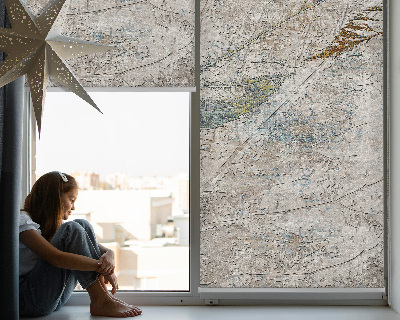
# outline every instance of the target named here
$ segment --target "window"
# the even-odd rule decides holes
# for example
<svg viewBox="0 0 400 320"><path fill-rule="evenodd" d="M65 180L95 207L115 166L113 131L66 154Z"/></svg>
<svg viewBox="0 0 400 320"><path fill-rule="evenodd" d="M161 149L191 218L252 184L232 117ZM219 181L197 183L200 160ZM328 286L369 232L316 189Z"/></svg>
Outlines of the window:
<svg viewBox="0 0 400 320"><path fill-rule="evenodd" d="M81 187L72 218L86 218L94 227L98 241L116 252L116 272L121 290L174 291L189 291L189 130L190 92L92 92L92 97L104 114L98 112L72 93L60 92L47 92L41 137L36 132L35 147L35 180L45 173L56 170L68 173L75 177Z"/></svg>
<svg viewBox="0 0 400 320"><path fill-rule="evenodd" d="M192 93L190 225L190 292L162 295L162 304L201 304L203 299L223 299L228 304L234 299L266 299L261 303L273 303L286 300L348 304L347 299L367 304L385 304L387 274L386 249L386 180L385 125L386 114L384 77L386 69L383 46L385 35L384 1L374 8L350 1L343 1L334 8L324 1L306 1L272 2L257 6L258 2L215 2L196 3L197 26L196 37L196 69L197 93ZM300 267L292 268L293 263L302 254L316 269L307 271L314 275L332 266L340 268L348 255L350 263L338 273L325 277L324 271L309 280L297 277ZM127 297L133 297L137 303L148 303L154 297L160 299L161 295L128 292ZM351 159L351 150L360 162L349 161L345 171L339 166L339 175L335 170L334 160L343 160L343 154ZM146 289L158 281L147 275L134 283ZM272 282L262 271L272 269L277 271ZM347 193L354 195L360 191L361 196L338 201ZM275 154L274 165L266 168L259 163L267 163ZM351 36L343 42L337 41L337 34ZM328 169L329 177L322 175L316 180L315 173L324 173L323 169ZM352 38L357 33L362 40L355 46ZM162 229L157 223L151 232L157 235ZM274 258L273 265L264 264L268 257ZM343 21L339 26L329 29L333 22ZM368 239L371 229L377 242ZM264 150L271 157L265 157L256 150ZM339 51L337 58L323 59ZM221 245L230 243L231 253ZM327 218L308 213L326 213ZM364 178L357 170L366 169ZM329 154L322 152L324 146L330 150ZM246 12L244 19L236 12ZM358 72L365 67L371 72ZM339 147L334 148L334 141L339 141ZM351 184L342 183L348 177ZM354 226L345 224L356 220ZM350 133L349 144L344 143ZM254 179L246 181L250 173ZM202 171L200 178L200 151ZM250 215L253 221L246 224ZM202 233L200 253L200 228ZM363 278L364 270L369 276ZM318 108L307 108L312 104Z"/></svg>

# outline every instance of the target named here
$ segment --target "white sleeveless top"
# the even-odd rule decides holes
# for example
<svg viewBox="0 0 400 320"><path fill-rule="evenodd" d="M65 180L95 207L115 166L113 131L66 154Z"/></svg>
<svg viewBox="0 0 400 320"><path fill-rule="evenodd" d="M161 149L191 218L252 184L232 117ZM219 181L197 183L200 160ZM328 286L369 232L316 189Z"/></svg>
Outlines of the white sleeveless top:
<svg viewBox="0 0 400 320"><path fill-rule="evenodd" d="M38 256L19 240L19 276L25 275L31 271L39 258ZM32 221L29 215L25 212L21 211L20 213L19 228L19 233L29 230L37 230L41 235L40 225Z"/></svg>

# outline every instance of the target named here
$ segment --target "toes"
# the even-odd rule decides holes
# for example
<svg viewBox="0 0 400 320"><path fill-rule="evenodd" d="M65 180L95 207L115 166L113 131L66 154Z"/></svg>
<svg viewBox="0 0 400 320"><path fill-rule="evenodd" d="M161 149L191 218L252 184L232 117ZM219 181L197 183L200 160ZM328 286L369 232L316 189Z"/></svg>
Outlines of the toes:
<svg viewBox="0 0 400 320"><path fill-rule="evenodd" d="M127 311L130 317L133 317L139 315L137 311L132 309L132 310Z"/></svg>
<svg viewBox="0 0 400 320"><path fill-rule="evenodd" d="M125 317L133 317L134 315L130 312L132 311L127 311L125 312L124 313Z"/></svg>

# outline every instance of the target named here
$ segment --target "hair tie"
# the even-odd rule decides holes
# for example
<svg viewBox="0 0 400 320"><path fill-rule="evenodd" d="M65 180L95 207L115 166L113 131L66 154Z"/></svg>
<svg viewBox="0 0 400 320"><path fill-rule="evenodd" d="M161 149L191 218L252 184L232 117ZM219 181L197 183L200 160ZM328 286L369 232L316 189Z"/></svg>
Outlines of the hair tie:
<svg viewBox="0 0 400 320"><path fill-rule="evenodd" d="M68 179L67 178L62 172L58 171L59 174L64 182L68 182Z"/></svg>

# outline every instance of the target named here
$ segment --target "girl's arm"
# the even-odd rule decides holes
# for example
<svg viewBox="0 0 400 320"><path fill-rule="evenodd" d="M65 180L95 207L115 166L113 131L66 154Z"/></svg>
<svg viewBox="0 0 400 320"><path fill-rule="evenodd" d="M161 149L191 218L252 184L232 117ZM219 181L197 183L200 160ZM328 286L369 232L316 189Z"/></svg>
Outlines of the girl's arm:
<svg viewBox="0 0 400 320"><path fill-rule="evenodd" d="M114 271L115 269L115 256L114 252L110 249L107 248L100 244L98 244L100 251L102 255L100 259L100 261L102 264L98 272L101 272L104 276L105 284L110 283L112 287L111 292L114 295L118 289L118 285L117 278Z"/></svg>
<svg viewBox="0 0 400 320"><path fill-rule="evenodd" d="M86 271L98 271L97 269L101 266L101 262L97 260L84 256L72 253L64 252L60 250L55 247L44 238L40 233L35 230L28 230L20 233L19 238L24 244L36 254L40 257L54 266L60 268L73 270Z"/></svg>
<svg viewBox="0 0 400 320"><path fill-rule="evenodd" d="M112 252L112 253L114 252L110 249L105 247L99 243L98 242L98 246L102 255L108 252Z"/></svg>
<svg viewBox="0 0 400 320"><path fill-rule="evenodd" d="M99 268L98 272L103 274L106 275L110 275L114 273L115 265L115 257L114 252L110 249L107 248L100 244L98 244L100 251L102 255L99 260L102 263L100 268Z"/></svg>

